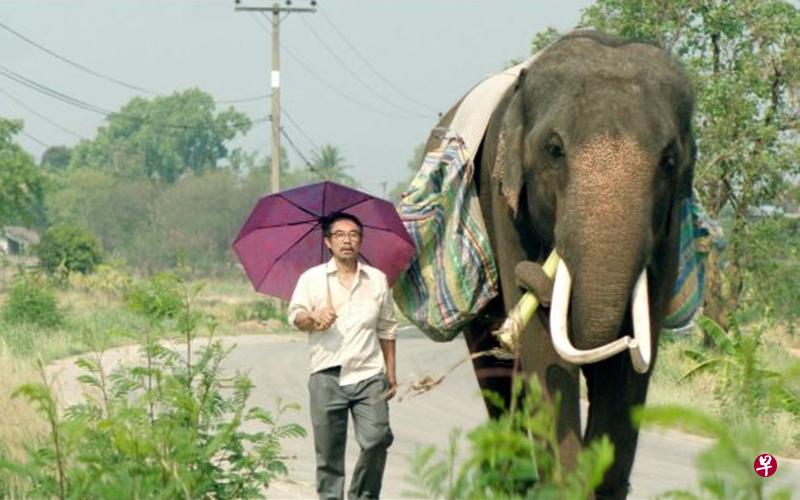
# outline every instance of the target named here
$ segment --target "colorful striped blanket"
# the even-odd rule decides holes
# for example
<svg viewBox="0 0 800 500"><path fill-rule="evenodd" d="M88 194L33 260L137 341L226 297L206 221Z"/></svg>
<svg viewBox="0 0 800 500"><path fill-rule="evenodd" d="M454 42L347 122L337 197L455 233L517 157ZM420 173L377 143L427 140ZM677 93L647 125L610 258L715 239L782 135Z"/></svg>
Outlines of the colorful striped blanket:
<svg viewBox="0 0 800 500"><path fill-rule="evenodd" d="M408 270L394 285L394 299L401 311L430 338L437 341L451 341L462 329L498 292L498 274L480 209L479 201L473 183L473 162L466 156L461 138L449 132L440 147L428 153L399 206L399 212L406 228L416 244L417 254Z"/></svg>

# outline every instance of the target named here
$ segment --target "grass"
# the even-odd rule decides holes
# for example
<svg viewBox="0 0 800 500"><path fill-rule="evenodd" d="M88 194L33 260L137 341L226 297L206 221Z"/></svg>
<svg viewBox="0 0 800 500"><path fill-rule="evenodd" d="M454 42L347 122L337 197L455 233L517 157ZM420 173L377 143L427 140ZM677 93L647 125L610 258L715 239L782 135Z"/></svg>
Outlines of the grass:
<svg viewBox="0 0 800 500"><path fill-rule="evenodd" d="M5 342L0 342L0 378L3 382L0 387L0 455L7 455L14 459L19 459L23 457L24 445L43 433L46 429L46 424L44 420L31 404L23 398L12 398L13 391L22 384L36 380L39 376L33 363L14 354L9 350Z"/></svg>
<svg viewBox="0 0 800 500"><path fill-rule="evenodd" d="M718 393L722 382L721 377L708 370L688 379L681 380L682 376L697 364L682 353L688 349L696 350L701 349L702 335L696 330L692 335L677 338L666 335L662 337L657 361L648 396L648 405L679 405L704 411L714 416L729 420L738 418L730 409L721 403ZM762 336L763 343L757 352L762 368L782 372L792 364L800 362L800 337L792 335L786 325L777 325L764 332ZM771 450L780 455L791 457L800 457L800 416L778 410L773 410L756 415L756 421L761 427L770 429Z"/></svg>

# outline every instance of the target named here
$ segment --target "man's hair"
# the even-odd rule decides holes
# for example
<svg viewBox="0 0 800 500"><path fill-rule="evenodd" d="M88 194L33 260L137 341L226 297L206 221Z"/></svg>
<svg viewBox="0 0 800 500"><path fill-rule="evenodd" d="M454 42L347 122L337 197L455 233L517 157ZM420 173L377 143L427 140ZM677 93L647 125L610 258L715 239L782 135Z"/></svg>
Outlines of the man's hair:
<svg viewBox="0 0 800 500"><path fill-rule="evenodd" d="M361 232L363 232L363 225L357 217L351 214L344 212L334 212L326 216L321 217L320 220L323 232L326 237L330 236L332 227L335 222L341 220L348 220L356 224Z"/></svg>

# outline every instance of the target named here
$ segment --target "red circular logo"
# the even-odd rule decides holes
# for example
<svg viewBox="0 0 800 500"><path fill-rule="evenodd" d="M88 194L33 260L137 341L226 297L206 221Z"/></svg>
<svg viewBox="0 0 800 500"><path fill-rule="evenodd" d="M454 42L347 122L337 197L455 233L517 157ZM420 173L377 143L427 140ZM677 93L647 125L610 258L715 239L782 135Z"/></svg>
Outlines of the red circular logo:
<svg viewBox="0 0 800 500"><path fill-rule="evenodd" d="M764 453L755 458L754 465L754 470L760 477L770 477L777 471L778 465L777 461L774 456L767 453Z"/></svg>

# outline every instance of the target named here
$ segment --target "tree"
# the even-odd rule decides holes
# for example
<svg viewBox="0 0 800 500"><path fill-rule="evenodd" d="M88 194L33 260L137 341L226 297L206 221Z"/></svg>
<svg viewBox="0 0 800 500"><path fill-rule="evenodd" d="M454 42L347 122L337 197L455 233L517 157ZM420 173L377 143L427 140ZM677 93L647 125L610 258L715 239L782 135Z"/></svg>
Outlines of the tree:
<svg viewBox="0 0 800 500"><path fill-rule="evenodd" d="M312 180L316 180L320 181L327 180L354 187L358 187L359 183L345 171L352 167L346 164L344 158L335 146L328 144L323 146L314 156L310 168Z"/></svg>
<svg viewBox="0 0 800 500"><path fill-rule="evenodd" d="M66 170L69 165L71 160L72 150L66 146L51 146L43 153L40 166L45 169L60 171Z"/></svg>
<svg viewBox="0 0 800 500"><path fill-rule="evenodd" d="M224 143L249 130L251 123L247 116L231 108L216 113L213 97L198 89L190 89L185 91L150 99L136 97L117 112L109 116L94 139L82 141L75 149L69 167L93 167L129 176L141 176L171 184L188 172L198 173L218 167L220 161L228 155L228 149Z"/></svg>
<svg viewBox="0 0 800 500"><path fill-rule="evenodd" d="M0 226L11 223L27 223L33 221L36 217L38 209L42 206L44 198L45 178L36 166L34 159L13 141L13 137L22 130L23 126L21 121L0 118Z"/></svg>
<svg viewBox="0 0 800 500"><path fill-rule="evenodd" d="M414 177L419 169L425 156L425 142L416 145L413 152L407 163L407 172L406 179L395 185L395 187L389 192L389 199L393 202L397 204L400 200L403 192L408 189L411 181Z"/></svg>
<svg viewBox="0 0 800 500"><path fill-rule="evenodd" d="M153 203L160 190L145 178L124 178L105 171L88 168L71 169L56 176L53 183L55 187L48 195L46 200L48 220L57 224L69 224L84 227L99 238L104 249L112 255L129 255L134 242L150 222Z"/></svg>
<svg viewBox="0 0 800 500"><path fill-rule="evenodd" d="M208 271L220 270L234 261L231 245L248 213L267 186L262 186L259 194L249 194L250 189L256 186L244 185L228 169L187 176L174 184L162 190L154 203L148 224L139 226L135 239L128 250L129 261L152 270L165 269L181 264L193 269Z"/></svg>
<svg viewBox="0 0 800 500"><path fill-rule="evenodd" d="M705 311L719 323L726 325L725 311L737 311L744 290L747 269L759 264L751 259L748 249L755 241L759 220L752 217L754 209L775 200L790 187L790 178L800 170L800 158L798 87L800 72L800 18L797 7L780 0L712 0L663 2L658 0L599 0L585 11L581 23L630 38L655 41L681 59L695 85L696 95L696 131L698 147L695 181L702 202L712 217L730 217L725 271L722 275L721 257L713 252L710 256Z"/></svg>
<svg viewBox="0 0 800 500"><path fill-rule="evenodd" d="M45 232L35 250L37 256L43 269L50 275L59 274L67 276L72 272L79 272L83 274L91 274L97 265L103 261L99 243L93 234L81 227L72 225L57 225L50 228Z"/></svg>

